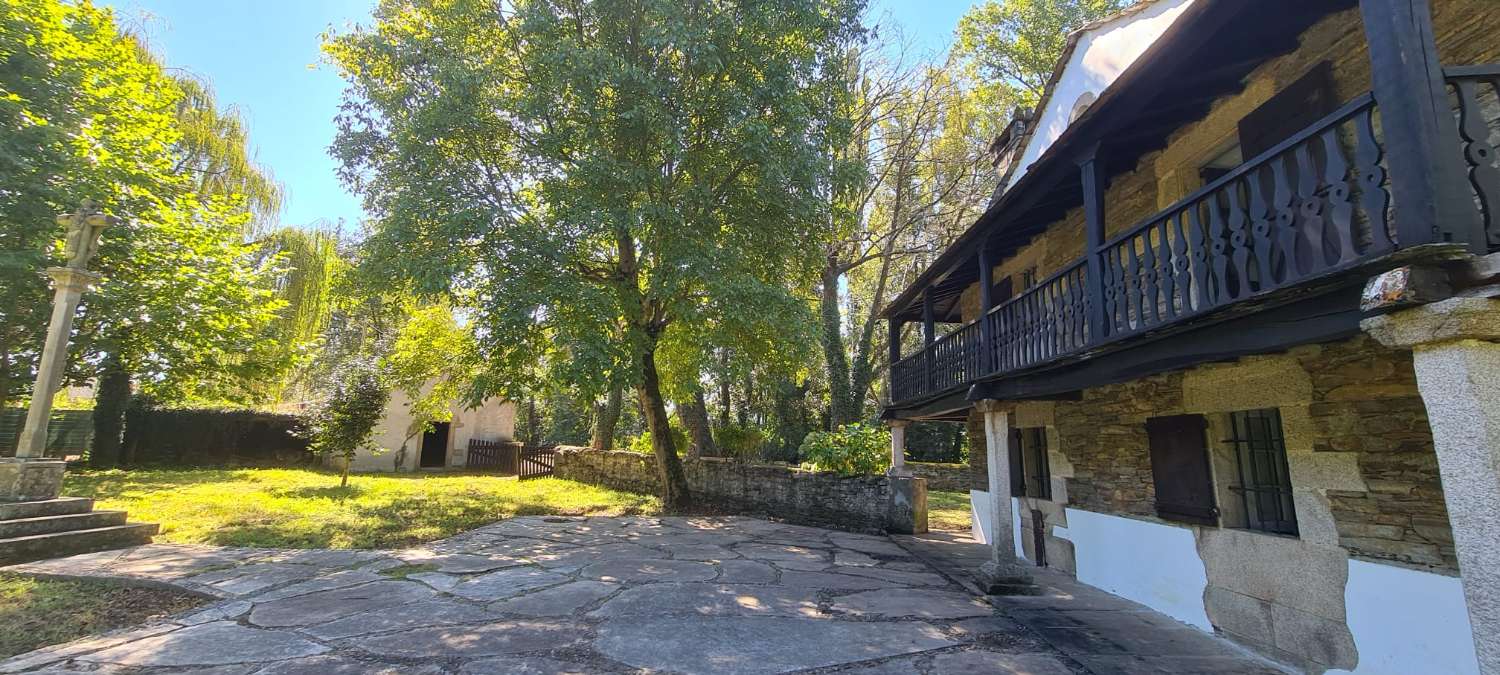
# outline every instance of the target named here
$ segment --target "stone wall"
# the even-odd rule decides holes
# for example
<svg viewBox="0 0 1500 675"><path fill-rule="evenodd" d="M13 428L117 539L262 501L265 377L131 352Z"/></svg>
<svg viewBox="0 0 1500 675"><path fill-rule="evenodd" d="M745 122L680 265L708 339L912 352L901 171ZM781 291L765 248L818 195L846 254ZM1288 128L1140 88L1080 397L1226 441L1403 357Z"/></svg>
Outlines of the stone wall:
<svg viewBox="0 0 1500 675"><path fill-rule="evenodd" d="M1048 564L1068 571L1072 566L1066 509L1079 509L1157 522L1146 418L1199 413L1210 421L1206 441L1212 454L1223 527L1162 524L1191 530L1208 578L1203 604L1215 628L1270 655L1313 671L1352 667L1357 660L1342 597L1350 558L1397 564L1445 574L1456 572L1456 560L1426 413L1418 393L1409 352L1389 349L1362 335L1345 341L1297 347L1284 353L1252 356L1085 390L1078 401L1004 403L1016 427L1046 426L1053 479L1053 500L1021 499L1022 541L1028 559L1036 559L1031 531L1040 516ZM1288 537L1240 529L1232 522L1241 497L1230 488L1236 471L1226 423L1229 412L1275 407L1281 416L1299 535ZM971 449L971 468L976 479L984 474L983 447ZM969 423L982 431L982 415L973 414Z"/></svg>
<svg viewBox="0 0 1500 675"><path fill-rule="evenodd" d="M961 463L915 462L908 461L905 466L916 476L926 479L928 491L936 491L967 492L970 488L971 477L969 465ZM983 438L981 429L980 440Z"/></svg>
<svg viewBox="0 0 1500 675"><path fill-rule="evenodd" d="M736 509L795 521L859 531L925 532L927 527L926 480L922 478L893 479L885 476L844 476L777 465L748 464L725 458L684 459L684 468L690 490L698 497ZM559 478L639 492L656 492L657 481L653 457L622 451L604 452L578 447L559 447L554 474Z"/></svg>

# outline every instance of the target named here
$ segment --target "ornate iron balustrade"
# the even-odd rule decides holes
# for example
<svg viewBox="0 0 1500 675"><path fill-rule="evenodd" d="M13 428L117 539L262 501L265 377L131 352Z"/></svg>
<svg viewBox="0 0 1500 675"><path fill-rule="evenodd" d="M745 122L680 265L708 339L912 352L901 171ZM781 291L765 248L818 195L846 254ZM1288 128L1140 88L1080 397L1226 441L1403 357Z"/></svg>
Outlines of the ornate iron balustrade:
<svg viewBox="0 0 1500 675"><path fill-rule="evenodd" d="M1196 192L1113 237L1088 255L1098 257L1099 280L1089 278L1089 257L1082 257L1032 288L891 367L891 400L897 403L924 400L986 378L1031 368L1347 269L1389 253L1397 247L1389 216L1391 208L1379 131L1379 114L1372 95L1365 94ZM1500 203L1500 171L1489 163L1476 168L1480 202ZM1494 147L1466 136L1470 156L1492 161ZM1488 82L1494 95L1495 70L1474 76ZM980 321L988 322L988 340L981 340ZM1102 298L1102 311L1094 312L1093 298ZM1102 325L1091 325L1090 315L1102 316Z"/></svg>

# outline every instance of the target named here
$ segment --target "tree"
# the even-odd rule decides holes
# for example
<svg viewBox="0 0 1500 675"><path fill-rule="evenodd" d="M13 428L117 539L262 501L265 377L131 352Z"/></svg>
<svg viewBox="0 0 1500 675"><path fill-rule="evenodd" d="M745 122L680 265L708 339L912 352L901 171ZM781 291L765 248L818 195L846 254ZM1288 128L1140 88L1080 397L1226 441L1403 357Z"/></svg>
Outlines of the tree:
<svg viewBox="0 0 1500 675"><path fill-rule="evenodd" d="M311 431L312 435L311 449L320 455L342 458L340 487L347 487L350 463L360 450L376 453L385 450L376 445L374 440L375 428L383 417L389 397L389 390L381 380L377 368L372 364L351 364L342 371L329 396L312 415Z"/></svg>
<svg viewBox="0 0 1500 675"><path fill-rule="evenodd" d="M331 38L326 49L350 83L335 149L347 181L363 195L377 228L371 239L379 263L429 294L471 292L490 384L504 388L523 388L533 365L562 350L569 363L553 370L595 397L614 381L633 382L646 415L666 507L679 508L690 498L669 427L658 354L663 345L695 343L707 325L751 343L780 338L784 317L806 316L807 304L788 289L788 280L805 280L818 264L806 242L821 240L816 187L829 183L820 148L825 148L827 92L820 76L834 48L858 33L858 0L682 3L675 0L578 1L386 0L375 10L376 25ZM677 369L671 379L696 379L700 370Z"/></svg>
<svg viewBox="0 0 1500 675"><path fill-rule="evenodd" d="M868 60L850 65L856 76L848 78L840 109L850 133L844 146L832 149L833 162L848 164L846 181L831 192L832 237L826 245L819 287L822 350L829 393L827 429L864 421L885 344L876 326L889 292L901 282L903 261L939 251L981 211L994 177L978 149L984 146L975 99L941 68L929 67L908 70L899 65Z"/></svg>
<svg viewBox="0 0 1500 675"><path fill-rule="evenodd" d="M58 259L61 232L52 218L89 199L127 224L106 231L95 267L105 278L84 300L73 348L71 379L75 381L99 380L95 460L110 465L117 459L119 417L132 382L164 401L200 396L215 398L275 369L264 328L279 304L266 284L276 261L258 257L241 236L252 214L238 183L209 181L189 168L220 151L184 131L186 111L204 111L205 101L191 102L180 81L168 75L136 38L118 32L111 13L87 3L61 3L54 0L9 0L0 18L0 107L0 230L5 252L0 271L0 294L7 306L0 314L0 398L11 398L33 371L50 298L41 270Z"/></svg>
<svg viewBox="0 0 1500 675"><path fill-rule="evenodd" d="M956 33L956 55L967 65L976 81L975 85L992 109L1001 110L1017 107L1033 107L1039 102L1070 34L1090 22L1103 18L1120 10L1127 0L987 0L970 9L960 20Z"/></svg>

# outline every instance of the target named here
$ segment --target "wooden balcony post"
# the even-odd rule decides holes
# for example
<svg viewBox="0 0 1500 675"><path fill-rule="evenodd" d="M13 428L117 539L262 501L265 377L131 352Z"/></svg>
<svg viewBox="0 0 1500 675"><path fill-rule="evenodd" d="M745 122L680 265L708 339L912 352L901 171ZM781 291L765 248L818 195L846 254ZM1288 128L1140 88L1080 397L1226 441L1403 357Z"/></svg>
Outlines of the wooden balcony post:
<svg viewBox="0 0 1500 675"><path fill-rule="evenodd" d="M998 370L997 364L993 363L993 351L994 337L988 316L993 308L993 269L995 264L989 242L981 243L978 255L980 294L980 315L979 313L981 354L979 366L982 372L987 374Z"/></svg>
<svg viewBox="0 0 1500 675"><path fill-rule="evenodd" d="M1396 208L1396 235L1401 248L1442 241L1465 244L1478 255L1487 251L1481 218L1470 195L1457 125L1449 105L1446 83L1434 38L1429 0L1359 0L1371 60L1373 91L1381 118L1392 195Z"/></svg>
<svg viewBox="0 0 1500 675"><path fill-rule="evenodd" d="M935 333L934 301L930 286L923 293L923 344L924 366L924 392L930 392L933 386L934 364L933 355L931 347L936 338Z"/></svg>
<svg viewBox="0 0 1500 675"><path fill-rule="evenodd" d="M1087 275L1086 286L1088 309L1088 343L1097 345L1106 338L1105 304L1103 276L1105 272L1102 259L1105 237L1104 186L1099 173L1098 144L1093 144L1078 160L1082 185L1082 198L1086 221L1087 247Z"/></svg>
<svg viewBox="0 0 1500 675"><path fill-rule="evenodd" d="M888 320L888 337L889 363L893 365L900 361L902 356L901 337L902 328L906 322L893 316Z"/></svg>

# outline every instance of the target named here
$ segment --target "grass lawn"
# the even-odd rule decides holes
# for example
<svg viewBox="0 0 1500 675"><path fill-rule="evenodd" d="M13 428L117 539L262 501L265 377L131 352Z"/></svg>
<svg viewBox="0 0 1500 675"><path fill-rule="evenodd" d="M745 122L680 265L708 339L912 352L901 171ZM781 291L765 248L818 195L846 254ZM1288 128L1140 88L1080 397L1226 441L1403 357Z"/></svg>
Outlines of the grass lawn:
<svg viewBox="0 0 1500 675"><path fill-rule="evenodd" d="M394 548L445 537L513 515L627 515L659 513L661 503L654 497L550 478L519 481L515 478L472 474L411 474L351 475L348 488L340 488L338 474L308 469L145 469L126 471L68 471L63 494L95 498L99 508L127 510L132 521L160 523L162 530L157 542L292 548Z"/></svg>
<svg viewBox="0 0 1500 675"><path fill-rule="evenodd" d="M929 528L935 530L969 530L971 526L971 516L969 494L960 492L929 491L928 499Z"/></svg>
<svg viewBox="0 0 1500 675"><path fill-rule="evenodd" d="M66 642L91 634L141 623L153 617L171 615L205 602L204 598L163 589L126 587L97 582L29 579L18 575L0 574L0 625L6 628L0 632L0 658L21 654L44 646Z"/></svg>

